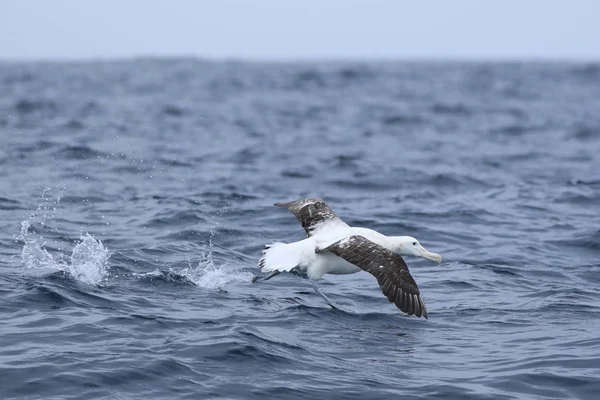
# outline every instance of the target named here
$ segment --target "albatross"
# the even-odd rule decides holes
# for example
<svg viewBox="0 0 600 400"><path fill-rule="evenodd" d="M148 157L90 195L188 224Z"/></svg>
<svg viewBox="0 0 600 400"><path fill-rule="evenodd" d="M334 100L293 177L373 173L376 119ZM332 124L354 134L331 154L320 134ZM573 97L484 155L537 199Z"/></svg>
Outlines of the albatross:
<svg viewBox="0 0 600 400"><path fill-rule="evenodd" d="M375 277L384 295L402 311L410 315L427 318L427 310L417 285L411 274L402 256L416 256L438 263L442 260L441 255L427 251L415 238L408 236L387 236L369 228L352 227L342 221L322 199L314 197L283 203L274 203L278 207L285 207L296 216L306 233L307 238L291 243L276 242L266 245L258 264L262 272L271 274L254 278L252 282L268 280L282 272L293 272L301 274L311 279L316 292L325 299L332 308L336 308L326 296L317 288L316 282L325 274L350 274L365 270Z"/></svg>

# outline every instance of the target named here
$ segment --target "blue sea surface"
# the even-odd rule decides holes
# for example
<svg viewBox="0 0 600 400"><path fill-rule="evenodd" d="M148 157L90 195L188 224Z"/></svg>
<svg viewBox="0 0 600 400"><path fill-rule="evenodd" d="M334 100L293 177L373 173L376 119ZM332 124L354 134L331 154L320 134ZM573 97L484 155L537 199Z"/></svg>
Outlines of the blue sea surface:
<svg viewBox="0 0 600 400"><path fill-rule="evenodd" d="M138 59L126 61L0 63L0 399L600 399L600 65L579 63L343 62L270 63L184 59ZM305 234L293 215L272 203L320 195L347 224L372 228L388 235L410 235L444 258L442 265L405 257L428 308L429 320L407 316L386 300L372 275L325 276L319 286L340 309L330 309L306 279L288 273L253 285L252 281L264 243L301 240Z"/></svg>

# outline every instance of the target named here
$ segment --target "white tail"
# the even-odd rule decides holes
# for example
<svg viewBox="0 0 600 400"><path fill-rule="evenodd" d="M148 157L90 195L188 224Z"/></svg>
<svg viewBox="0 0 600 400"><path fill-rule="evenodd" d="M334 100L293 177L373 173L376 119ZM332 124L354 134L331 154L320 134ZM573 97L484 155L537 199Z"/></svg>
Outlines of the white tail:
<svg viewBox="0 0 600 400"><path fill-rule="evenodd" d="M272 271L288 272L297 267L301 267L303 256L308 252L314 255L314 251L306 239L298 242L286 244L287 243L278 242L264 246L267 248L263 251L263 255L259 262L259 267L264 272L274 272Z"/></svg>

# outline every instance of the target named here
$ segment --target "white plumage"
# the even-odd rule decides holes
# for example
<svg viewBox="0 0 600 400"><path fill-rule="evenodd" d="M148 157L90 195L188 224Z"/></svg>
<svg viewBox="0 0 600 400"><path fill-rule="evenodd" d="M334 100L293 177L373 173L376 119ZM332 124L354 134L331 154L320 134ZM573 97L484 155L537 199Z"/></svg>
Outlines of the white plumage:
<svg viewBox="0 0 600 400"><path fill-rule="evenodd" d="M389 250L394 251L393 240L371 229L337 225L323 222L321 227L310 236L305 239L291 243L276 242L263 251L263 256L259 262L262 272L289 272L293 271L307 275L310 279L317 280L327 273L339 275L360 272L360 268L337 256L328 251L316 252L320 249L324 249L338 241L355 235L359 235Z"/></svg>
<svg viewBox="0 0 600 400"><path fill-rule="evenodd" d="M410 255L425 258L439 263L442 259L439 255L428 251L415 239L409 236L386 236L371 229L356 227L351 227L339 219L331 209L319 198L310 198L285 203L276 203L275 206L287 207L297 218L305 230L307 238L293 243L285 243L277 242L267 246L259 262L259 266L263 272L269 272L268 276L254 280L267 280L282 272L296 272L304 274L314 282L326 274L351 274L364 270L375 276L383 292L390 302L394 302L397 307L408 314L427 317L427 312L416 283L410 274L408 268L401 255ZM327 300L330 305L334 307L324 294L313 284L316 291Z"/></svg>

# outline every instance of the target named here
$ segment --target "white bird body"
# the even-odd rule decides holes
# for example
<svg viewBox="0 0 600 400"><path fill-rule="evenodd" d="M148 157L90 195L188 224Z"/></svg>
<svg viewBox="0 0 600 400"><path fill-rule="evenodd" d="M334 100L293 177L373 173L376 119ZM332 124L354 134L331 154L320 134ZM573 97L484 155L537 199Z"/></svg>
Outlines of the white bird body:
<svg viewBox="0 0 600 400"><path fill-rule="evenodd" d="M264 272L283 271L289 272L293 270L306 275L311 279L318 280L325 274L333 274L337 275L357 273L362 269L329 252L316 252L340 240L355 235L359 235L391 251L395 249L390 238L376 231L367 228L353 227L343 224L345 226L329 226L325 229L320 229L308 238L292 243L287 243L276 242L269 246L263 258L264 262L261 268Z"/></svg>

